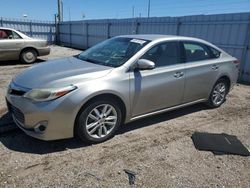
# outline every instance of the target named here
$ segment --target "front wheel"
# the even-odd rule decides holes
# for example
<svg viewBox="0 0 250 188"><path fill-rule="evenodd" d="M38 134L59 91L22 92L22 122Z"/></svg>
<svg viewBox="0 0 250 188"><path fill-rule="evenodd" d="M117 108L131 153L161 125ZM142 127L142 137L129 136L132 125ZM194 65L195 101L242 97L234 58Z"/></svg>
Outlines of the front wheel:
<svg viewBox="0 0 250 188"><path fill-rule="evenodd" d="M227 83L225 79L219 79L215 84L210 95L208 102L207 101L208 106L213 107L211 108L216 108L220 106L225 102L227 93L228 93L229 89L228 83Z"/></svg>
<svg viewBox="0 0 250 188"><path fill-rule="evenodd" d="M75 135L81 140L85 142L94 144L95 143L99 143L109 139L110 138L115 135L116 130L118 129L121 123L121 119L122 114L119 106L117 102L112 100L100 100L89 104L86 108L82 109L79 114L76 122L75 129Z"/></svg>

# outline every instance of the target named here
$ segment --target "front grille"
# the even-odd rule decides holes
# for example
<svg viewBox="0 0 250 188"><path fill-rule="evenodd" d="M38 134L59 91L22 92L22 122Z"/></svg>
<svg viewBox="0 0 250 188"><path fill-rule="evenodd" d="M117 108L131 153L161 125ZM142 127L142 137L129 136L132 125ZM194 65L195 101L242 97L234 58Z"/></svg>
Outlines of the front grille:
<svg viewBox="0 0 250 188"><path fill-rule="evenodd" d="M24 115L21 111L22 110L20 110L11 104L7 101L7 104L9 112L13 114L16 120L23 124L24 124L25 120Z"/></svg>

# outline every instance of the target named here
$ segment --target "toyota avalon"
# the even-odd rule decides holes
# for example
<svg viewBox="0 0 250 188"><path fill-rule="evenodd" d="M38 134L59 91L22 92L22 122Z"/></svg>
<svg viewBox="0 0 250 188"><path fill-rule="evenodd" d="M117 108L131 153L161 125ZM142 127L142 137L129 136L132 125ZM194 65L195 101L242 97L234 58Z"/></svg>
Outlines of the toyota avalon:
<svg viewBox="0 0 250 188"><path fill-rule="evenodd" d="M112 38L98 44L76 56L55 60L32 66L18 75L11 82L6 97L7 104L15 122L25 133L33 137L44 140L51 140L69 138L76 136L85 142L94 143L102 142L112 137L121 125L135 120L197 103L205 103L211 107L216 108L223 104L228 93L237 81L239 61L211 43L196 38L162 35L127 35Z"/></svg>

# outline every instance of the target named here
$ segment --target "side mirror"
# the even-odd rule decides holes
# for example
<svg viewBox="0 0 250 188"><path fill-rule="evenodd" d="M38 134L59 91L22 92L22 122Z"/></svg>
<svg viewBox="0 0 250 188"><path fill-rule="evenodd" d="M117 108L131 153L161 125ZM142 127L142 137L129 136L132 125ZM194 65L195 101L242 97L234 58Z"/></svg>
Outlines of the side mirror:
<svg viewBox="0 0 250 188"><path fill-rule="evenodd" d="M13 39L13 35L9 35L8 39Z"/></svg>
<svg viewBox="0 0 250 188"><path fill-rule="evenodd" d="M137 65L136 68L140 70L150 70L155 68L155 63L152 61L144 59L140 59L137 61Z"/></svg>

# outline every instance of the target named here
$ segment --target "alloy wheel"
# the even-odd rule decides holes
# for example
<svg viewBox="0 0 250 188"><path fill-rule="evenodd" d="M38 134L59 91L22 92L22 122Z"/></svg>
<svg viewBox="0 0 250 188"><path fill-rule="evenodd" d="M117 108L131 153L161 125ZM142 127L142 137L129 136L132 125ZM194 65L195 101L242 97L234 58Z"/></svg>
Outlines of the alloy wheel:
<svg viewBox="0 0 250 188"><path fill-rule="evenodd" d="M85 124L87 132L92 138L102 138L106 136L112 131L115 126L117 122L117 113L115 109L112 105L108 104L101 104L93 109L87 116Z"/></svg>
<svg viewBox="0 0 250 188"><path fill-rule="evenodd" d="M219 105L222 104L225 99L226 93L226 87L225 83L221 82L217 84L214 88L212 95L212 100L215 105Z"/></svg>

